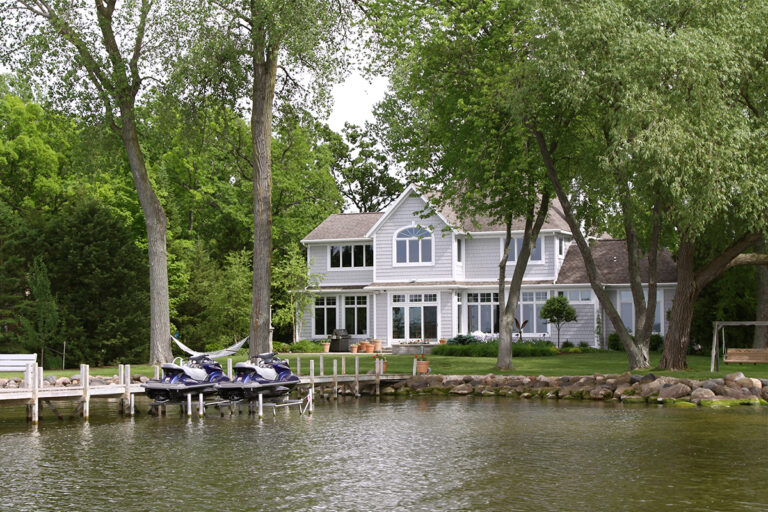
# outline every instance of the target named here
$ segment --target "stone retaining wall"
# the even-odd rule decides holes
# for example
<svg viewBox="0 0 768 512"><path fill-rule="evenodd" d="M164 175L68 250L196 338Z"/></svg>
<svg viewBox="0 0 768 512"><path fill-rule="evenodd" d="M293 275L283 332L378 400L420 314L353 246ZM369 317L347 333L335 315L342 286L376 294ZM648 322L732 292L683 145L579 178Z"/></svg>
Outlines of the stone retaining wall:
<svg viewBox="0 0 768 512"><path fill-rule="evenodd" d="M593 400L618 400L628 403L656 403L681 407L709 406L713 407L739 405L768 405L768 379L749 378L740 372L732 373L722 378L699 380L671 377L657 377L652 374L642 375L633 375L628 372L623 374L552 377L500 376L491 374L484 376L447 376L437 375L417 376L382 389L382 394L395 395L426 394L497 396L519 397L525 399L535 398Z"/></svg>

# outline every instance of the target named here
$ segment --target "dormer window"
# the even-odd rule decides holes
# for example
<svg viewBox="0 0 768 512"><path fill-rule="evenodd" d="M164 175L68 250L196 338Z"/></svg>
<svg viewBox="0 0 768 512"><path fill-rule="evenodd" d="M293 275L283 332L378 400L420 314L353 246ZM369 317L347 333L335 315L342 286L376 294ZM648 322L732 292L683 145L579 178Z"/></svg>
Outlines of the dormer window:
<svg viewBox="0 0 768 512"><path fill-rule="evenodd" d="M329 247L330 255L330 268L352 268L373 267L373 248L372 244L358 244L356 245L333 245Z"/></svg>
<svg viewBox="0 0 768 512"><path fill-rule="evenodd" d="M409 227L397 232L395 239L396 264L415 264L432 263L432 244L433 240L432 235L428 230L416 227Z"/></svg>
<svg viewBox="0 0 768 512"><path fill-rule="evenodd" d="M507 263L511 264L516 262L522 249L523 243L523 238L514 238L510 241ZM529 259L529 262L543 262L543 241L541 237L537 237L535 246L531 251ZM503 240L502 242L502 248L503 246Z"/></svg>

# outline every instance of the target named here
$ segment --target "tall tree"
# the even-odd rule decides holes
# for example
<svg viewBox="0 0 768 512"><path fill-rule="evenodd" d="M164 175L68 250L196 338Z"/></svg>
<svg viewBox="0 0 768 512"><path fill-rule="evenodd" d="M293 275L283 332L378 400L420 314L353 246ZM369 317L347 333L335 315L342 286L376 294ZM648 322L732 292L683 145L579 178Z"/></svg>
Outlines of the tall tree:
<svg viewBox="0 0 768 512"><path fill-rule="evenodd" d="M378 212L393 202L404 191L404 185L393 175L389 160L375 134L375 127L368 122L363 128L346 122L343 129L343 155L333 170L340 190L346 201L346 206L361 212Z"/></svg>
<svg viewBox="0 0 768 512"><path fill-rule="evenodd" d="M507 102L508 82L514 78L516 63L506 55L516 38L517 14L498 8L494 2L468 2L458 9L456 3L437 0L421 7L399 10L396 2L384 1L370 3L374 29L393 69L392 93L378 109L378 117L385 124L389 149L404 161L405 170L411 179L431 191L430 200L437 206L447 205L469 224L480 219L495 224L505 233L504 250L499 263L499 347L497 367L511 369L515 318L521 288L528 261L549 210L550 189L536 152L535 141ZM511 279L506 279L510 259L516 261ZM512 238L512 230L524 232L520 242Z"/></svg>
<svg viewBox="0 0 768 512"><path fill-rule="evenodd" d="M0 22L2 39L12 41L18 51L11 54L9 64L14 70L28 69L30 73L38 73L59 87L57 92L79 108L96 101L104 108L99 116L122 140L146 224L150 276L150 346L149 359L152 364L171 360L166 241L166 216L148 175L137 129L136 104L146 75L164 69L160 62L163 33L158 20L175 18L173 11L159 12L166 4L158 5L151 0L118 3L117 0L97 0L92 4L83 0L68 2L49 2L33 0L3 0L0 4ZM169 40L177 39L177 35L170 35Z"/></svg>
<svg viewBox="0 0 768 512"><path fill-rule="evenodd" d="M317 93L314 97L322 103L327 83L341 72L343 43L349 32L353 9L353 1L333 0L288 2L272 0L258 0L247 2L209 1L199 20L200 47L205 47L197 61L209 74L220 73L213 81L236 108L244 99L250 106L253 194L253 292L250 331L250 350L251 356L269 349L269 331L272 239L272 156L273 110L276 96L297 98ZM308 73L313 81L302 83L301 73Z"/></svg>

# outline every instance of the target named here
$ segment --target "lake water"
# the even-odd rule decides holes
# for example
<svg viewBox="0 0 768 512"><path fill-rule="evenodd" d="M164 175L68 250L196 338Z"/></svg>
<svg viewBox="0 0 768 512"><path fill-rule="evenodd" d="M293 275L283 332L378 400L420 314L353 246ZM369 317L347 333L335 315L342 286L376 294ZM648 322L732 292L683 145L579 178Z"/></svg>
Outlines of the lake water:
<svg viewBox="0 0 768 512"><path fill-rule="evenodd" d="M160 419L143 414L133 419L118 417L116 402L92 400L90 424L77 420L56 421L46 409L39 427L27 426L22 408L0 408L0 510L225 510L295 511L306 510L349 511L399 510L428 511L600 511L604 510L691 511L768 511L768 409L744 407L730 410L683 409L569 401L526 401L504 398L423 398L403 399L350 399L318 403L311 418L286 409L260 420L247 416L192 418L180 417L175 407Z"/></svg>

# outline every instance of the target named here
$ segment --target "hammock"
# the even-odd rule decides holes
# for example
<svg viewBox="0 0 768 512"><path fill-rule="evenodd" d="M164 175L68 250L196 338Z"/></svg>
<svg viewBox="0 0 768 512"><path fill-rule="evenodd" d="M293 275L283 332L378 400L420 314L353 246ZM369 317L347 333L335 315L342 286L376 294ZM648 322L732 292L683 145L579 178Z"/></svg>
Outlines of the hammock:
<svg viewBox="0 0 768 512"><path fill-rule="evenodd" d="M244 344L248 340L248 336L247 336L235 344L227 348L211 352L198 352L191 349L185 345L172 335L171 334L171 339L185 352L191 356L199 356L203 355L213 359L226 356L231 355L238 351Z"/></svg>

